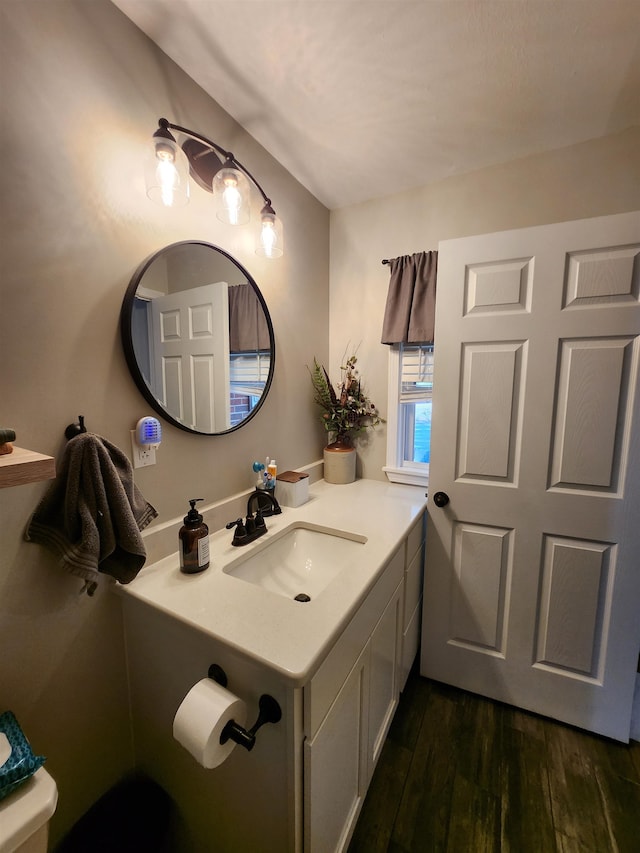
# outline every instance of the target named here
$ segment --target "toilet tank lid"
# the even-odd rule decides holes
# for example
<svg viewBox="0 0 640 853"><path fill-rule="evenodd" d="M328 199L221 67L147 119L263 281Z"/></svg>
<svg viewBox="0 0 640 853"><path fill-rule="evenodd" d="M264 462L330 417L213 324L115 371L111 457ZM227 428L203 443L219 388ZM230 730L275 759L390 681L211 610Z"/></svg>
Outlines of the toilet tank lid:
<svg viewBox="0 0 640 853"><path fill-rule="evenodd" d="M55 811L58 795L56 783L42 766L31 778L0 802L0 853L10 853L37 831L51 818Z"/></svg>

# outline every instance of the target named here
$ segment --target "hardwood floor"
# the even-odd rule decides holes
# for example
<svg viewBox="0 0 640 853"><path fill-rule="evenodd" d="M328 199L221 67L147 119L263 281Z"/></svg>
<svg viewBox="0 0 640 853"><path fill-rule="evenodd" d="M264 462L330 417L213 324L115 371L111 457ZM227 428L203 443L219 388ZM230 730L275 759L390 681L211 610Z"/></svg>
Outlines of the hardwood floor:
<svg viewBox="0 0 640 853"><path fill-rule="evenodd" d="M349 853L446 853L622 853L640 852L640 743L620 744L420 677L414 669L402 696L349 848Z"/></svg>

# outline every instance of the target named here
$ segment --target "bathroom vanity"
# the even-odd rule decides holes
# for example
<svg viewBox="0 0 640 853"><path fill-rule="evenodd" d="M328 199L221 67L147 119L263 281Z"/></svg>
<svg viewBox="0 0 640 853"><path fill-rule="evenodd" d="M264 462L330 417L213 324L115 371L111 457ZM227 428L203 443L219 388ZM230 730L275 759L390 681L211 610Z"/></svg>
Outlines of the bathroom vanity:
<svg viewBox="0 0 640 853"><path fill-rule="evenodd" d="M425 496L422 488L359 480L349 485L314 484L307 504L267 519L268 533L247 547L231 547L232 534L224 529L210 537L211 568L199 575L180 575L177 552L145 568L134 582L118 589L123 599L136 764L164 787L177 804L180 849L186 853L203 853L208 850L321 853L346 849L419 642L425 526ZM282 721L264 725L257 733L255 748L248 753L238 745L222 765L207 771L171 737L175 712L192 686L206 676L212 663L222 667L228 678L227 688L247 703L247 729L256 721L260 695L273 695L282 709ZM296 548L333 548L330 564L341 566L327 583L309 576L309 600L298 601L291 593L305 580L300 576L272 588L259 572L284 543L302 531L312 531L296 539ZM316 571L318 558L308 561L311 574Z"/></svg>

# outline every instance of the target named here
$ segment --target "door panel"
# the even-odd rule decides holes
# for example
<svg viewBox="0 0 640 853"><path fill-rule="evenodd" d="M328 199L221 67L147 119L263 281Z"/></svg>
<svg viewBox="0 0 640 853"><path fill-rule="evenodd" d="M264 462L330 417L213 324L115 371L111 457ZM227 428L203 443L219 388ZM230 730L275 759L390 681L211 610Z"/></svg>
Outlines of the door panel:
<svg viewBox="0 0 640 853"><path fill-rule="evenodd" d="M622 740L627 740L640 639L640 407L638 396L638 364L640 353L640 214L634 213L441 242L439 247L429 511L431 532L427 538L421 664L422 674ZM443 509L434 506L432 494L444 490L451 500Z"/></svg>
<svg viewBox="0 0 640 853"><path fill-rule="evenodd" d="M538 636L536 665L559 670L569 670L577 675L593 679L601 677L599 652L603 647L603 631L610 616L610 587L615 561L615 545L545 535L543 547L543 563L541 591L537 630Z"/></svg>
<svg viewBox="0 0 640 853"><path fill-rule="evenodd" d="M454 543L453 566L455 581L453 588L451 627L451 642L472 647L482 653L503 655L504 648L506 604L511 570L512 549L509 542L512 531L488 526L456 523L454 527Z"/></svg>
<svg viewBox="0 0 640 853"><path fill-rule="evenodd" d="M184 420L184 396L182 382L182 361L181 357L171 357L167 356L162 359L161 368L162 393L157 396L163 400L166 407L178 420Z"/></svg>
<svg viewBox="0 0 640 853"><path fill-rule="evenodd" d="M465 314L495 314L499 312L526 312L530 311L533 268L530 257L521 259L501 261L497 263L477 264L469 266L465 284Z"/></svg>
<svg viewBox="0 0 640 853"><path fill-rule="evenodd" d="M617 493L621 470L625 468L626 458L621 459L624 436L628 434L630 409L628 404L633 390L629 387L630 377L637 375L638 349L632 338L606 339L562 340L559 362L559 377L555 419L556 423L553 443L550 488L581 488L602 490Z"/></svg>
<svg viewBox="0 0 640 853"><path fill-rule="evenodd" d="M509 484L514 484L521 425L520 396L523 367L526 357L526 342L485 344L463 344L459 433L458 478L491 480Z"/></svg>
<svg viewBox="0 0 640 853"><path fill-rule="evenodd" d="M639 282L637 267L637 247L632 246L612 249L601 249L595 252L570 252L568 256L568 271L563 308L576 308L609 304L613 302L631 304L637 303Z"/></svg>

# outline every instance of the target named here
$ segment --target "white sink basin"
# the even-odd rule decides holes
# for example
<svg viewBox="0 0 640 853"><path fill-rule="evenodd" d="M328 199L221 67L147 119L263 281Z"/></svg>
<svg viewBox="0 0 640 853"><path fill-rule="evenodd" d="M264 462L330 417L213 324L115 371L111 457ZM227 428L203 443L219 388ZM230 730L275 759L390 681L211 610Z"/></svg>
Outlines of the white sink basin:
<svg viewBox="0 0 640 853"><path fill-rule="evenodd" d="M361 535L301 522L294 524L272 536L268 534L253 547L250 553L240 555L223 569L225 573L290 599L303 595L302 601L312 600L341 572L348 567L360 548L368 540Z"/></svg>

